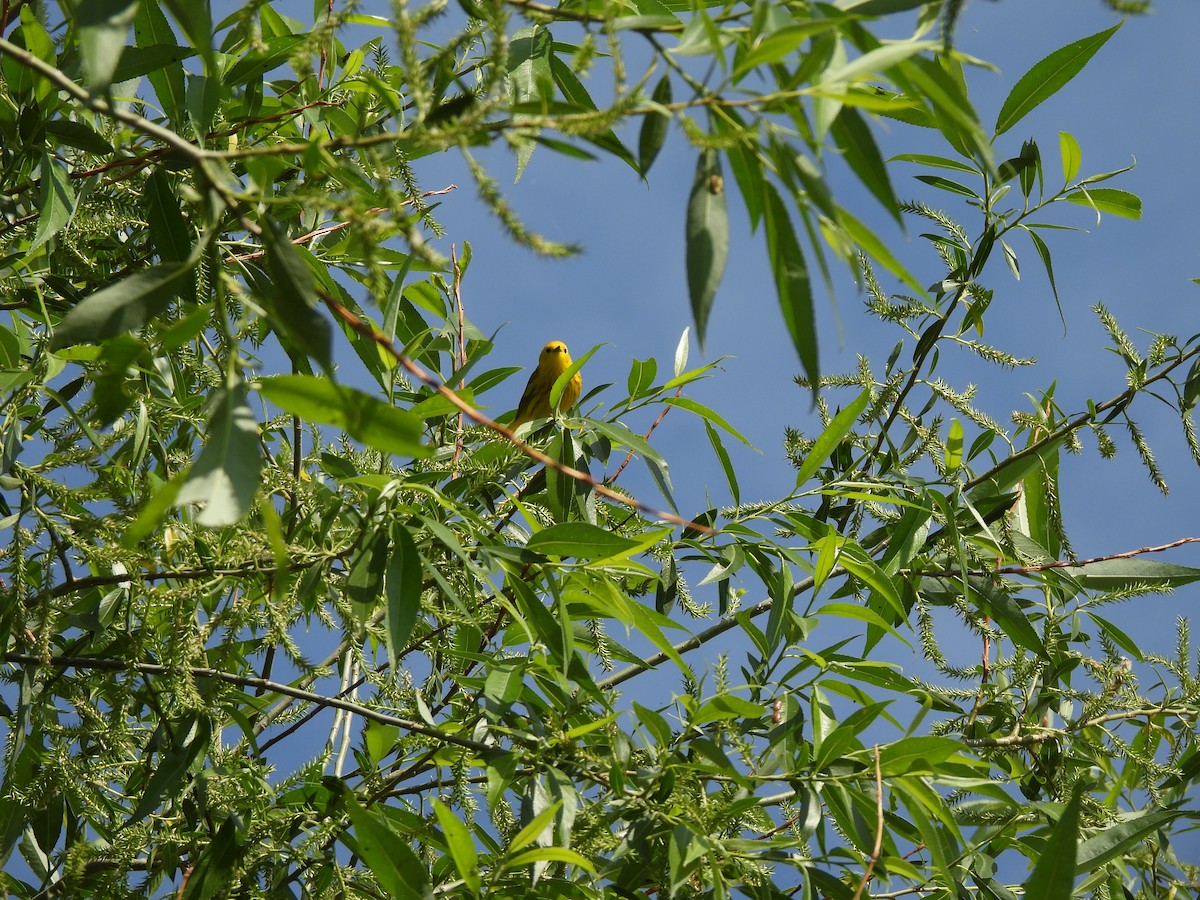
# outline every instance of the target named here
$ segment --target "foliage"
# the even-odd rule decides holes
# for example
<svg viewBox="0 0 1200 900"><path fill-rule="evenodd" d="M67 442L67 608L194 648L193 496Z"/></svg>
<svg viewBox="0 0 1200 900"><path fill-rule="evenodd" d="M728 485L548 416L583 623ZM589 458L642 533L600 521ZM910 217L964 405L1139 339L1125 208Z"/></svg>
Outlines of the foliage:
<svg viewBox="0 0 1200 900"><path fill-rule="evenodd" d="M1194 822L1200 682L1185 622L1171 652L1144 651L1105 614L1105 606L1193 582L1200 572L1135 553L1079 561L1064 534L1057 485L1085 436L1109 457L1122 429L1156 485L1165 484L1134 413L1146 395L1170 404L1199 460L1191 412L1200 393L1200 346L1163 334L1139 348L1107 310L1096 309L1127 372L1123 388L1081 410L1062 409L1050 387L1006 429L938 373L943 348L964 348L1001 371L1026 361L983 340L993 270L1032 252L1057 297L1049 240L1063 202L1136 219L1138 197L1081 172L1079 144L1064 133L1054 154L1030 139L1009 159L1007 132L1080 72L1116 27L1062 47L1015 83L990 134L970 104L964 64L947 39L964 4L896 2L683 5L672 0L544 5L530 0L324 11L306 27L267 3L247 4L215 24L207 2L5 5L0 41L3 202L3 438L5 747L0 838L12 896L722 896L1196 897L1198 872L1174 851ZM685 272L700 339L728 255L728 174L767 251L784 317L823 420L820 434L787 433L797 484L773 503L745 504L726 444L742 436L685 391L716 365L690 367L686 332L670 364L633 359L626 385L591 392L565 420L516 435L472 406L516 371L489 363L494 345L461 315L470 248L445 260L435 250L437 192L419 184L421 157L454 148L470 161L479 193L518 241L544 254L572 251L526 228L476 156L507 142L521 172L540 153L614 156L647 178L671 127L696 148ZM822 278L839 259L862 278L869 310L898 332L891 358L839 375L821 372L813 329L811 259ZM621 421L643 408L698 417L728 486L729 504L681 513L662 453ZM916 276L836 197L821 160L835 150L888 214L926 223L938 270ZM897 197L872 131L876 115L928 129L946 149L897 159L963 207L959 217ZM628 496L618 479L632 456L645 463L669 513ZM339 382L333 364L351 350L375 380L370 390ZM903 673L887 651L915 642L929 674ZM877 38L902 13L917 20L911 39Z"/></svg>

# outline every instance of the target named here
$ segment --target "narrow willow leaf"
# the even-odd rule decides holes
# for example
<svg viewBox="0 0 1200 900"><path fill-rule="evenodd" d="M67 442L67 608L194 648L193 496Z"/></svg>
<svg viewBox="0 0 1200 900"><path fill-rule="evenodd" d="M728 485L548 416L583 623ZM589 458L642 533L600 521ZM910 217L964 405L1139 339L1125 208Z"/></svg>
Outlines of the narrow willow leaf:
<svg viewBox="0 0 1200 900"><path fill-rule="evenodd" d="M544 529L531 537L526 545L526 549L546 555L587 559L605 558L634 552L639 545L638 541L627 539L594 525L581 522L574 522L554 525Z"/></svg>
<svg viewBox="0 0 1200 900"><path fill-rule="evenodd" d="M186 106L186 92L183 67L180 61L155 70L148 70L148 78L158 98L159 104L169 121L178 127L183 124ZM179 40L158 3L144 2L138 4L134 25L135 44L137 48L148 48L156 46L176 46Z"/></svg>
<svg viewBox="0 0 1200 900"><path fill-rule="evenodd" d="M831 133L845 161L868 189L896 221L900 222L899 203L893 190L888 171L870 128L861 115L854 108L844 107L832 124Z"/></svg>
<svg viewBox="0 0 1200 900"><path fill-rule="evenodd" d="M975 191L955 181L940 176L923 174L915 176L916 179L935 188L966 197L973 200L979 199Z"/></svg>
<svg viewBox="0 0 1200 900"><path fill-rule="evenodd" d="M1113 823L1108 824L1099 832L1079 845L1076 857L1076 875L1082 875L1095 871L1107 863L1137 848L1147 837L1178 817L1189 814L1183 810L1145 809Z"/></svg>
<svg viewBox="0 0 1200 900"><path fill-rule="evenodd" d="M689 295L698 338L703 348L709 314L728 259L729 243L728 215L719 155L715 149L705 149L699 156L687 209L686 228L686 266Z"/></svg>
<svg viewBox="0 0 1200 900"><path fill-rule="evenodd" d="M79 45L89 87L98 92L105 92L111 84L127 42L129 28L133 24L138 7L138 0L80 0L75 9L76 24L79 32Z"/></svg>
<svg viewBox="0 0 1200 900"><path fill-rule="evenodd" d="M1059 314L1065 328L1065 314L1057 288L1053 269L1051 253L1044 240L1031 227L1026 229L1046 271Z"/></svg>
<svg viewBox="0 0 1200 900"><path fill-rule="evenodd" d="M712 121L715 132L727 138L736 138L724 150L750 220L752 231L756 229L761 219L764 176L762 159L744 139L747 133L745 124L733 108L728 108L723 117L713 117ZM733 121L726 121L726 116Z"/></svg>
<svg viewBox="0 0 1200 900"><path fill-rule="evenodd" d="M948 429L945 450L945 467L948 472L953 472L961 466L964 440L964 431L961 423L957 418L953 418Z"/></svg>
<svg viewBox="0 0 1200 900"><path fill-rule="evenodd" d="M115 150L108 141L84 122L65 119L56 119L45 123L47 135L59 143L82 150L88 153L100 155L111 154Z"/></svg>
<svg viewBox="0 0 1200 900"><path fill-rule="evenodd" d="M387 629L387 647L389 662L395 672L397 654L404 649L421 610L422 575L422 561L417 548L407 529L397 523L391 528L392 546L385 572L385 586Z"/></svg>
<svg viewBox="0 0 1200 900"><path fill-rule="evenodd" d="M420 442L424 428L423 421L407 411L389 405L373 396L320 377L303 375L281 375L260 379L256 387L268 400L288 412L305 420L326 423L342 429L353 438L384 452L403 456L424 457L432 451Z"/></svg>
<svg viewBox="0 0 1200 900"><path fill-rule="evenodd" d="M1079 845L1079 816L1084 784L1078 782L1072 795L1049 834L1033 872L1024 885L1024 896L1029 900L1059 900L1070 897L1073 891Z"/></svg>
<svg viewBox="0 0 1200 900"><path fill-rule="evenodd" d="M1089 207L1096 211L1098 221L1101 213L1107 213L1135 220L1140 219L1142 214L1142 200L1137 195L1127 191L1110 188L1095 188L1093 189L1082 189L1067 195L1065 199L1076 204Z"/></svg>
<svg viewBox="0 0 1200 900"><path fill-rule="evenodd" d="M652 110L644 116L639 134L638 151L638 166L644 179L664 144L669 131L670 117L666 112ZM672 93L670 77L667 73L660 80L656 86L651 99L653 103L662 106L671 103Z"/></svg>
<svg viewBox="0 0 1200 900"><path fill-rule="evenodd" d="M143 197L150 239L161 261L165 263L186 261L194 242L194 237L182 214L179 201L162 169L155 169L147 180Z"/></svg>
<svg viewBox="0 0 1200 900"><path fill-rule="evenodd" d="M1003 134L1015 125L1037 106L1056 93L1076 76L1094 55L1123 24L1118 23L1110 28L1060 48L1038 62L1018 80L1003 103L995 125L995 136Z"/></svg>
<svg viewBox="0 0 1200 900"><path fill-rule="evenodd" d="M1076 139L1069 132L1059 132L1060 144L1060 152L1064 177L1064 183L1068 183L1074 179L1078 173L1081 163L1081 149Z"/></svg>
<svg viewBox="0 0 1200 900"><path fill-rule="evenodd" d="M1200 399L1200 356L1193 363L1185 380L1181 410L1186 413L1194 409Z"/></svg>
<svg viewBox="0 0 1200 900"><path fill-rule="evenodd" d="M346 593L350 600L355 621L361 625L366 623L380 606L384 598L384 582L390 555L390 540L387 530L380 529L363 541L351 560L346 580Z"/></svg>
<svg viewBox="0 0 1200 900"><path fill-rule="evenodd" d="M779 62L790 56L813 36L838 27L839 23L838 18L830 17L800 21L794 21L763 36L739 59L733 74L735 81L740 79L747 73L760 66Z"/></svg>
<svg viewBox="0 0 1200 900"><path fill-rule="evenodd" d="M915 291L919 297L926 297L927 293L924 287L899 261L879 238L861 222L843 208L840 211L840 223L847 235L856 245Z"/></svg>
<svg viewBox="0 0 1200 900"><path fill-rule="evenodd" d="M267 284L258 283L266 289L263 298L272 328L283 338L288 354L299 353L316 360L327 371L332 368L332 333L329 323L317 310L318 301L312 274L301 252L274 223L269 223L263 234L267 260L272 278Z"/></svg>
<svg viewBox="0 0 1200 900"><path fill-rule="evenodd" d="M362 807L347 788L343 795L346 811L353 826L353 840L342 840L361 857L382 889L391 897L424 897L428 895L429 879L426 867L411 848L409 837L403 836L393 830L389 819L382 813Z"/></svg>
<svg viewBox="0 0 1200 900"><path fill-rule="evenodd" d="M262 459L258 423L246 400L247 392L244 383L222 389L209 418L205 443L176 498L176 505L203 504L196 521L207 528L238 524L250 508L261 482Z"/></svg>
<svg viewBox="0 0 1200 900"><path fill-rule="evenodd" d="M720 437L719 433L708 420L704 421L706 433L725 475L734 506L740 505L740 489L735 469Z"/></svg>
<svg viewBox="0 0 1200 900"><path fill-rule="evenodd" d="M765 230L768 246L768 252L774 275L779 303L784 320L805 372L815 394L820 376L812 288L805 259L782 199L773 184L765 182Z"/></svg>
<svg viewBox="0 0 1200 900"><path fill-rule="evenodd" d="M663 404L684 409L695 414L716 425L748 447L754 448L750 441L713 410L687 397L670 397L663 400Z"/></svg>
<svg viewBox="0 0 1200 900"><path fill-rule="evenodd" d="M796 487L802 487L829 458L851 429L858 417L862 413L870 399L869 390L864 390L848 406L837 413L823 431L804 460L797 474Z"/></svg>
<svg viewBox="0 0 1200 900"><path fill-rule="evenodd" d="M1137 586L1153 586L1169 590L1200 580L1200 568L1192 567L1146 559L1114 559L1101 561L1082 566L1066 567L1060 570L1088 588L1107 591L1117 591Z"/></svg>
<svg viewBox="0 0 1200 900"><path fill-rule="evenodd" d="M439 825L444 835L447 851L453 860L459 875L472 893L478 895L481 883L478 867L478 855L468 827L440 800L435 800L433 806Z"/></svg>
<svg viewBox="0 0 1200 900"><path fill-rule="evenodd" d="M34 237L29 247L30 253L47 242L65 227L70 220L75 208L76 198L67 173L63 167L59 165L49 153L43 153L40 169L41 181L40 213Z"/></svg>
<svg viewBox="0 0 1200 900"><path fill-rule="evenodd" d="M50 349L55 350L78 343L101 341L116 334L139 329L153 316L165 311L182 280L198 263L199 254L194 254L184 263L167 263L139 271L87 297L68 313L56 328L50 342Z"/></svg>
<svg viewBox="0 0 1200 900"><path fill-rule="evenodd" d="M227 86L243 85L284 64L298 47L308 38L304 35L285 34L266 39L261 45L245 53L223 74L222 83Z"/></svg>
<svg viewBox="0 0 1200 900"><path fill-rule="evenodd" d="M555 54L551 53L549 61L552 77L567 101L586 111L596 111L597 107L581 81L572 69ZM589 135L585 138L595 145L623 161L641 175L645 173L639 162L625 146L613 130L609 129L601 133ZM665 102L669 102L669 83L668 86L668 98Z"/></svg>

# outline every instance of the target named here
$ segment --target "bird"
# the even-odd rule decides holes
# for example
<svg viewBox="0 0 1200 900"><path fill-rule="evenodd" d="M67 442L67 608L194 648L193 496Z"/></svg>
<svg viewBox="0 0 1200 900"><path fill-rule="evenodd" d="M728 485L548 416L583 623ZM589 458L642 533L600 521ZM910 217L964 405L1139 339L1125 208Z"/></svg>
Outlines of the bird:
<svg viewBox="0 0 1200 900"><path fill-rule="evenodd" d="M515 429L524 423L534 419L551 417L554 413L550 405L550 395L556 380L572 363L568 348L562 341L552 340L543 347L536 367L528 380L511 427ZM581 376L577 371L562 391L558 406L559 412L565 412L572 407L580 395L582 384Z"/></svg>

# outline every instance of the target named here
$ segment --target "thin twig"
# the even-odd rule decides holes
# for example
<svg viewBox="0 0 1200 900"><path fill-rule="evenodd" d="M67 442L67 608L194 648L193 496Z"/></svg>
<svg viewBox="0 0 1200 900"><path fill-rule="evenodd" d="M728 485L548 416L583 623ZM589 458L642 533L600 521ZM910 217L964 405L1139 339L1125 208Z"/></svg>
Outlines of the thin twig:
<svg viewBox="0 0 1200 900"><path fill-rule="evenodd" d="M971 576L1006 575L1020 575L1067 568L1081 568L1114 560L1127 559L1150 553L1156 553L1195 543L1200 543L1200 537L1185 537L1162 545L1141 547L1136 549L1080 560L1059 560L1027 566L1009 566L992 569L970 570L963 572L949 569L929 570L899 569L898 574L906 575L917 573L932 577L960 577L964 574Z"/></svg>
<svg viewBox="0 0 1200 900"><path fill-rule="evenodd" d="M615 482L619 476L635 455L631 448L622 462L613 474L606 479L606 484L611 484ZM643 437L648 440L667 414L673 407L669 406L665 406ZM678 398L682 396L683 386L681 385L677 390L675 397Z"/></svg>
<svg viewBox="0 0 1200 900"><path fill-rule="evenodd" d="M169 675L183 671L198 679L208 678L243 687L260 688L326 707L345 711L382 724L395 726L405 730L481 753L489 752L490 748L485 744L442 731L420 722L384 713L359 704L297 688L290 685L256 677L238 675L214 668L189 666L177 667L147 663L132 663L125 659L90 657L42 657L29 654L6 652L3 657L4 662L33 666L45 666L127 672L132 669L144 675Z"/></svg>
<svg viewBox="0 0 1200 900"><path fill-rule="evenodd" d="M877 817L874 846L862 878L853 896L853 900L859 900L869 880L881 853L882 839L884 831L883 788L879 744L874 744L875 776L877 799L876 809Z"/></svg>
<svg viewBox="0 0 1200 900"><path fill-rule="evenodd" d="M464 334L465 324L465 313L461 295L461 287L462 271L457 257L456 246L452 243L451 254L453 277L452 290L458 317L458 350L457 367L461 373L466 364L465 338ZM463 452L464 444L464 413L460 410L457 417L455 448L452 470L452 478L457 478L458 474L457 468ZM461 392L465 386L465 379L460 378L457 388Z"/></svg>

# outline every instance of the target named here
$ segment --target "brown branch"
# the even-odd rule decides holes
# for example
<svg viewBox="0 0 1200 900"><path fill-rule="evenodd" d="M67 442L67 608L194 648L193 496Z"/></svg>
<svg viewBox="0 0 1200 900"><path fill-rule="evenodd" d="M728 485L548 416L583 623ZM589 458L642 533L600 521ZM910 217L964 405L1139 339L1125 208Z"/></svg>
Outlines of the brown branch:
<svg viewBox="0 0 1200 900"><path fill-rule="evenodd" d="M654 508L634 498L628 497L610 489L587 473L561 463L518 438L511 430L480 412L464 400L454 391L395 349L390 339L371 324L363 321L326 292L317 291L331 311L362 336L378 344L412 375L448 399L452 404L473 421L496 432L531 459L583 484L597 494L619 504L633 508L652 518L656 518L709 535L717 533L712 528Z"/></svg>
<svg viewBox="0 0 1200 900"><path fill-rule="evenodd" d="M881 854L882 840L884 829L883 788L879 745L877 743L874 747L875 771L875 780L877 795L876 813L877 819L874 845L862 878L853 896L853 900L860 900L864 890L869 881L874 868Z"/></svg>
<svg viewBox="0 0 1200 900"><path fill-rule="evenodd" d="M615 472L604 483L611 484L615 482L619 476L635 455L631 448L622 462ZM673 406L665 406L643 437L648 440ZM675 396L678 398L682 396L683 385L678 388Z"/></svg>

